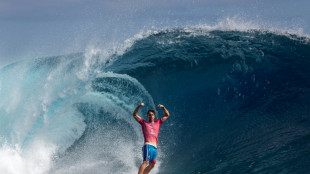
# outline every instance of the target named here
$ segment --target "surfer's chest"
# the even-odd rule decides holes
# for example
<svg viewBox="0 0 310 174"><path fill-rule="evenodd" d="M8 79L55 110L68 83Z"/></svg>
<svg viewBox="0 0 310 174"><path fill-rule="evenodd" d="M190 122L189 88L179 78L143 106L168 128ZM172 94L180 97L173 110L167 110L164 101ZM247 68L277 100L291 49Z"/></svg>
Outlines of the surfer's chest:
<svg viewBox="0 0 310 174"><path fill-rule="evenodd" d="M145 133L150 134L154 134L154 135L158 134L160 125L158 123L154 122L150 123L146 123L143 125L144 131Z"/></svg>

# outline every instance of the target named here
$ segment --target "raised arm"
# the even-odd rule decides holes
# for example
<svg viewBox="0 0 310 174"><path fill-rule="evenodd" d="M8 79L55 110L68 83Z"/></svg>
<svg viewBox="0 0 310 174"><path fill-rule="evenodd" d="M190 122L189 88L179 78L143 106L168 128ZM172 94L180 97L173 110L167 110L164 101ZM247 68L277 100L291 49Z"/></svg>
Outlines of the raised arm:
<svg viewBox="0 0 310 174"><path fill-rule="evenodd" d="M170 115L168 111L163 105L159 104L158 103L158 107L163 109L164 113L164 116L161 118L163 122L167 120L167 119Z"/></svg>
<svg viewBox="0 0 310 174"><path fill-rule="evenodd" d="M135 120L139 122L141 118L142 117L138 116L138 112L140 107L145 105L143 104L145 103L140 103L136 108L133 113L133 118L134 116Z"/></svg>

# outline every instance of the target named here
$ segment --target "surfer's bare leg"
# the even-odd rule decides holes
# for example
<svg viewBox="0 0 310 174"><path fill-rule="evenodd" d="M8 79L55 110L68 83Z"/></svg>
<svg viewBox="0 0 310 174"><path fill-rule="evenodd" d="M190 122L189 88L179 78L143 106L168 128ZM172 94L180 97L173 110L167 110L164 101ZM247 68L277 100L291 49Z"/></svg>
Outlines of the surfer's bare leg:
<svg viewBox="0 0 310 174"><path fill-rule="evenodd" d="M143 161L143 162L140 167L138 174L143 174L144 171L147 166L148 166L149 162L150 161Z"/></svg>
<svg viewBox="0 0 310 174"><path fill-rule="evenodd" d="M146 167L143 174L148 174L155 165L155 164L152 163Z"/></svg>

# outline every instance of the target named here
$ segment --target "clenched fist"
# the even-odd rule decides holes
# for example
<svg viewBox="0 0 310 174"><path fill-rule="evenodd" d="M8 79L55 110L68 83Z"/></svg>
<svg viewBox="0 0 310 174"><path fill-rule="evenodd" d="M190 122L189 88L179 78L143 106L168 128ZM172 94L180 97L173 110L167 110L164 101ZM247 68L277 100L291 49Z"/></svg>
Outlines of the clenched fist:
<svg viewBox="0 0 310 174"><path fill-rule="evenodd" d="M161 108L165 107L164 106L160 104L159 103L157 107Z"/></svg>

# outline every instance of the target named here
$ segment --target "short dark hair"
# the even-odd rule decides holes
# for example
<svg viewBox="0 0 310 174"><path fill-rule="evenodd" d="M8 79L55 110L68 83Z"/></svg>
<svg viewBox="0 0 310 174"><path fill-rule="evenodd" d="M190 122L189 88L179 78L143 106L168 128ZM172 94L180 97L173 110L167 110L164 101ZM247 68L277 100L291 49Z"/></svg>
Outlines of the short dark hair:
<svg viewBox="0 0 310 174"><path fill-rule="evenodd" d="M155 111L151 109L149 111L148 109L147 115L149 112L153 112L155 116Z"/></svg>

